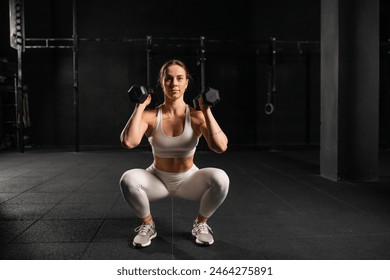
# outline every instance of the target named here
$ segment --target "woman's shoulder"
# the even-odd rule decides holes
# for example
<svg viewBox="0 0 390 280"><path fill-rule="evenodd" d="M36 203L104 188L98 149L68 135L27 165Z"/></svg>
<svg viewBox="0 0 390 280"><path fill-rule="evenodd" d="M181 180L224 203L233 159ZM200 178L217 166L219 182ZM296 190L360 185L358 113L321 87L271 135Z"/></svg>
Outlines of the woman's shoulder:
<svg viewBox="0 0 390 280"><path fill-rule="evenodd" d="M157 120L158 107L153 109L145 110L143 113L143 118L148 127L145 133L145 134L148 138L152 133L156 126Z"/></svg>
<svg viewBox="0 0 390 280"><path fill-rule="evenodd" d="M190 111L191 118L192 117L198 117L202 115L203 115L201 111L194 108L190 106L189 105Z"/></svg>
<svg viewBox="0 0 390 280"><path fill-rule="evenodd" d="M152 121L156 119L157 118L158 110L159 107L157 107L153 109L145 110L143 113L143 118L147 121Z"/></svg>
<svg viewBox="0 0 390 280"><path fill-rule="evenodd" d="M204 116L202 112L190 106L190 113L192 122L197 123L202 123L204 120Z"/></svg>

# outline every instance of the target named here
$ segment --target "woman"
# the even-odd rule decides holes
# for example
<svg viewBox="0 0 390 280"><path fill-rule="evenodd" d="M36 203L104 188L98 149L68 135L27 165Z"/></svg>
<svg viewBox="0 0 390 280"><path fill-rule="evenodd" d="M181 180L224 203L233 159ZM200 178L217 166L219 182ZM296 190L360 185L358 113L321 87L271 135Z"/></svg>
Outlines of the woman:
<svg viewBox="0 0 390 280"><path fill-rule="evenodd" d="M207 221L224 200L228 192L229 184L229 178L223 170L215 168L197 168L194 164L194 155L199 138L203 135L210 149L218 153L224 152L227 148L228 139L215 119L210 108L200 100L200 112L186 104L183 98L189 83L189 73L184 63L178 60L170 60L161 67L159 81L164 93L164 103L152 110L144 110L151 101L150 94L144 103L136 105L134 111L121 134L121 141L123 146L130 149L135 147L141 142L143 135L147 136L152 148L154 159L153 164L146 169L134 169L126 171L120 179L122 193L131 210L141 219L142 224L134 231L138 232L133 241L134 247L145 247L151 245L151 240L157 236L156 228L150 210L149 202L171 196L200 201L199 212L193 224L192 234L196 239L196 244L211 245L214 241L211 228L207 225Z"/></svg>

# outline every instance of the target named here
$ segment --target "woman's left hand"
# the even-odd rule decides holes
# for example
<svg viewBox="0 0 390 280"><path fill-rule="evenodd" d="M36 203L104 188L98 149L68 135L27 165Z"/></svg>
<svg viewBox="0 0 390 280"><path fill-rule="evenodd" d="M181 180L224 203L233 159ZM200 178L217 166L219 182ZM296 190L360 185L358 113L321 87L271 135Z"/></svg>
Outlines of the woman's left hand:
<svg viewBox="0 0 390 280"><path fill-rule="evenodd" d="M210 105L209 105L205 103L204 104L203 97L202 95L199 99L199 105L200 109L202 112L205 111L209 108L210 108Z"/></svg>

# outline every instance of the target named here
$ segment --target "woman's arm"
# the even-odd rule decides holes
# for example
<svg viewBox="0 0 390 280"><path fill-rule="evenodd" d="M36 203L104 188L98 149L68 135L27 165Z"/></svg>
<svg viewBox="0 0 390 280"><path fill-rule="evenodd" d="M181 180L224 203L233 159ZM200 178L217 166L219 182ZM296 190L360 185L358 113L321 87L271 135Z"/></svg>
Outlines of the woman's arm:
<svg viewBox="0 0 390 280"><path fill-rule="evenodd" d="M148 128L148 123L146 119L147 118L145 110L146 106L150 103L150 94L144 103L136 105L132 114L124 128L120 136L120 141L124 147L130 149L138 146L141 141L143 136Z"/></svg>
<svg viewBox="0 0 390 280"><path fill-rule="evenodd" d="M228 139L217 122L213 115L210 107L205 105L201 104L203 118L205 119L201 123L199 129L205 138L208 145L210 149L217 153L221 153L226 151L228 143Z"/></svg>

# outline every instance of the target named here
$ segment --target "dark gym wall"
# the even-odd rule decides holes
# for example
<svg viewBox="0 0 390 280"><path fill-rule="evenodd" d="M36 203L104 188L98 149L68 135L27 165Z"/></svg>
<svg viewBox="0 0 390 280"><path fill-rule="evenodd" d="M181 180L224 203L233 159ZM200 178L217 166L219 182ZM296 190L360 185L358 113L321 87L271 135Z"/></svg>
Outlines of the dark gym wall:
<svg viewBox="0 0 390 280"><path fill-rule="evenodd" d="M213 111L229 137L230 145L242 146L255 145L272 145L319 144L319 49L298 49L296 45L278 48L276 79L277 83L276 108L275 114L271 117L264 115L267 85L266 66L268 58L263 45L253 41L267 41L271 37L288 41L320 41L320 0L232 1L137 1L101 1L83 0L78 2L77 13L79 38L106 38L117 39L154 37L152 79L156 80L159 67L167 59L178 57L187 63L194 78L194 82L186 98L188 102L199 92L199 70L196 64L199 42L195 41L187 46L178 47L176 43L156 39L162 37L198 38L202 35L209 39L223 39L225 43L206 43L206 85L219 88L223 100ZM130 115L134 105L129 103L126 93L132 83L146 84L146 61L145 42L136 43L81 41L79 46L80 144L84 146L119 146L119 133ZM30 113L33 126L29 132L37 146L72 146L74 142L72 55L70 50L29 50L24 55L24 77L29 89ZM26 37L72 37L72 1L25 1ZM1 55L15 60L16 52L9 47L8 12L8 1L1 1L1 22ZM163 94L157 89L160 100Z"/></svg>
<svg viewBox="0 0 390 280"><path fill-rule="evenodd" d="M145 38L146 34L155 37L171 37L198 38L203 35L210 39L235 40L239 43L206 44L206 85L218 88L222 96L222 102L213 110L233 145L269 144L265 136L270 133L268 128L270 120L257 120L256 110L265 105L264 90L256 87L256 79L265 75L264 71L256 72L256 46L247 42L255 40L268 40L272 35L287 40L318 40L318 6L311 1L303 1L297 5L287 4L287 0L262 5L255 1L234 2L228 1L185 1L183 5L173 1L146 1L142 3L129 5L127 1L117 1L113 6L109 1L93 2L88 3L84 1L78 6L79 37L97 38ZM146 82L145 42L132 44L107 42L81 42L80 47L80 81L81 109L82 144L101 145L117 143L118 135L134 106L127 101L126 91L131 84ZM305 134L284 121L297 119L295 115L302 115L300 105L306 84L303 69L305 63L295 61L300 71L293 71L285 77L293 83L284 91L288 96L284 104L297 104L296 110L292 111L280 101L279 113L283 111L285 106L292 114L275 114L275 119L279 119L279 131L284 131L288 135L275 136L283 143L303 143ZM165 60L175 57L182 59L188 64L194 77L194 84L188 94L188 102L199 92L199 70L196 65L199 42L182 42L192 47L177 47L173 41L153 40L158 46L153 48L153 60L152 79L156 80L159 67ZM281 25L289 24L294 31L284 29ZM291 9L296 10L300 18L298 21ZM158 97L162 100L162 93L157 89ZM266 58L262 57L262 63L266 62ZM315 108L318 115L318 102ZM308 25L312 28L302 28ZM300 85L298 89L294 84ZM297 126L302 127L301 122ZM262 56L268 55L263 52Z"/></svg>
<svg viewBox="0 0 390 280"><path fill-rule="evenodd" d="M389 147L390 145L390 79L389 80L390 74L390 1L382 0L380 3L380 39L381 43L380 62L380 104L379 108L380 112L380 123L379 127L380 131L380 143L382 147Z"/></svg>

